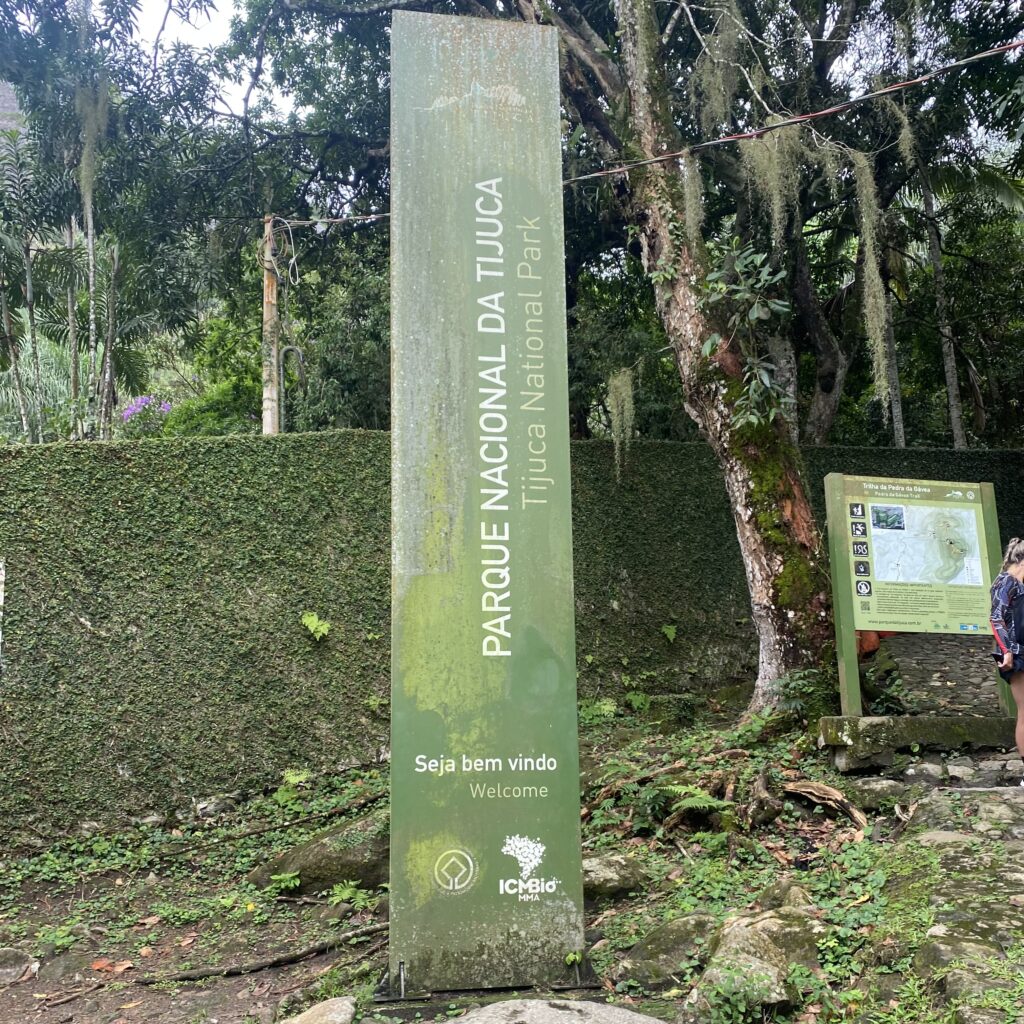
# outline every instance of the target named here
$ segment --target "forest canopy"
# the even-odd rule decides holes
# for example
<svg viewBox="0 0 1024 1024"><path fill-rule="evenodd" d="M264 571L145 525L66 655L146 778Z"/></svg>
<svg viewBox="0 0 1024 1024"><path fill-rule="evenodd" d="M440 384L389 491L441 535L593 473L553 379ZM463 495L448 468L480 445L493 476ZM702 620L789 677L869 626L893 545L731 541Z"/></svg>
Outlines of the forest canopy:
<svg viewBox="0 0 1024 1024"><path fill-rule="evenodd" d="M284 430L388 426L388 221L388 201L389 16L393 7L552 22L563 36L563 146L566 186L571 425L574 436L694 438L698 431L683 409L673 356L632 224L627 175L585 176L633 158L614 9L603 4L353 3L247 0L235 10L229 42L210 48L142 39L139 0L64 5L1 0L0 77L14 86L22 115L0 138L3 325L0 335L0 434L7 442L259 431L263 217L276 214L282 341L299 350L286 366ZM795 439L809 443L1019 446L1023 309L1018 286L1022 249L1021 65L1012 50L834 114L753 138L705 148L701 144L819 111L1018 39L1024 17L1015 2L729 2L653 4L679 148L698 146L681 159L681 232L698 242L706 258L703 302L736 324L744 370L740 417L784 416ZM214 12L207 0L170 0L164 21L202 23Z"/></svg>

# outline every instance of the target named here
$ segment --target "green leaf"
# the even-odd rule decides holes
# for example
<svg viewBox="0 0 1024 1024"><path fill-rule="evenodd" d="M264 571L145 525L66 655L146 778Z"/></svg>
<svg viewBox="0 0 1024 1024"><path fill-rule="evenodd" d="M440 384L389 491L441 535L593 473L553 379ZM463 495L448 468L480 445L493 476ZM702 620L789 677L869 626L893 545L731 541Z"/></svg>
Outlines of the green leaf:
<svg viewBox="0 0 1024 1024"><path fill-rule="evenodd" d="M661 631L666 637L670 643L674 642L678 628L673 624L666 624L661 626Z"/></svg>
<svg viewBox="0 0 1024 1024"><path fill-rule="evenodd" d="M317 642L330 632L331 624L329 621L321 620L317 614L310 611L302 613L301 620L302 624L306 627Z"/></svg>

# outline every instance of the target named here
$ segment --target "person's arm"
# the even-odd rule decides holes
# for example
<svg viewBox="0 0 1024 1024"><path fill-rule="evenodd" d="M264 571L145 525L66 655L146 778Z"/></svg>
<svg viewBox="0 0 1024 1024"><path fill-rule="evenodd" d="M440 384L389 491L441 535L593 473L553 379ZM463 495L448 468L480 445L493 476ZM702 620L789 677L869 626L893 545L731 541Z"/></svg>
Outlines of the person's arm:
<svg viewBox="0 0 1024 1024"><path fill-rule="evenodd" d="M1020 653L1020 644L1010 640L1008 626L1010 619L1010 603L1016 582L1010 576L999 581L992 591L992 602L990 622L997 646L1003 656L1001 667L1012 668L1014 657Z"/></svg>

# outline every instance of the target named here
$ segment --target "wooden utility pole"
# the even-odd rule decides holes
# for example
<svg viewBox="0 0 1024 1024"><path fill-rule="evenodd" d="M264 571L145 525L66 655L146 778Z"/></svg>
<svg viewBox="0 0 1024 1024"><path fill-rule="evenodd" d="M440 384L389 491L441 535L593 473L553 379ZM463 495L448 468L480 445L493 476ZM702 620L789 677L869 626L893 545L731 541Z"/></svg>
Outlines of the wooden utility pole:
<svg viewBox="0 0 1024 1024"><path fill-rule="evenodd" d="M262 354L262 376L263 390L262 413L262 431L264 435L280 433L279 372L279 336L280 332L278 308L278 277L274 252L273 215L267 215L264 219L263 263L264 273Z"/></svg>

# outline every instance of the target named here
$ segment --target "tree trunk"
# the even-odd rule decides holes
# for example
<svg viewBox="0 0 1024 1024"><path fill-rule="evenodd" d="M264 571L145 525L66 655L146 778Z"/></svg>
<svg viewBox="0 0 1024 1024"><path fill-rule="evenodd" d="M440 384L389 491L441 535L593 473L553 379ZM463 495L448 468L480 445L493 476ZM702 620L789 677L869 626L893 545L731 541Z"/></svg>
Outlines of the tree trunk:
<svg viewBox="0 0 1024 1024"><path fill-rule="evenodd" d="M17 345L13 327L13 323L7 299L6 282L0 280L0 314L2 318L3 327L11 362L11 368L23 431L29 442L34 440L31 422L19 364Z"/></svg>
<svg viewBox="0 0 1024 1024"><path fill-rule="evenodd" d="M789 439L795 447L800 442L799 419L797 414L798 390L798 367L795 349L790 337L777 334L773 334L768 340L769 355L775 368L774 382L787 396L793 412L787 419L786 425Z"/></svg>
<svg viewBox="0 0 1024 1024"><path fill-rule="evenodd" d="M905 448L906 445L899 374L895 342L892 295L887 293L886 304L885 361L890 403L894 442L895 448Z"/></svg>
<svg viewBox="0 0 1024 1024"><path fill-rule="evenodd" d="M933 273L937 325L942 341L942 354L954 448L963 449L968 446L963 424L962 405L955 357L953 333L949 318L941 256L941 238L936 213L934 197L926 171L922 166L920 174L929 247L929 255Z"/></svg>
<svg viewBox="0 0 1024 1024"><path fill-rule="evenodd" d="M35 424L38 440L44 440L45 418L43 403L42 381L38 349L38 342L35 317L35 303L31 243L31 239L27 239L23 247L23 254L25 274L25 297L29 339L30 356L32 365L34 399Z"/></svg>
<svg viewBox="0 0 1024 1024"><path fill-rule="evenodd" d="M68 338L70 369L71 414L72 420L70 439L75 441L79 435L80 361L78 347L76 288L72 282L67 288ZM67 226L66 240L69 253L74 253L74 222Z"/></svg>
<svg viewBox="0 0 1024 1024"><path fill-rule="evenodd" d="M86 419L86 433L90 434L95 430L97 387L97 360L98 336L96 310L96 244L93 208L90 195L84 205L88 269L88 310L89 338L87 364L88 373L86 395L87 400Z"/></svg>
<svg viewBox="0 0 1024 1024"><path fill-rule="evenodd" d="M822 546L802 478L799 455L780 424L735 428L733 414L744 370L736 351L724 341L710 359L702 355L702 345L713 332L698 301L698 284L704 272L691 246L681 239L678 225L686 222L679 162L654 163L633 181L633 198L638 216L643 262L649 273L659 270L655 291L658 311L673 349L683 388L685 408L712 448L723 473L745 568L760 651L759 670L749 713L773 708L781 700L780 678L791 670L820 664L822 648L832 640L828 588L821 561ZM615 0L635 148L647 160L682 148L671 116L668 89L661 70L660 41L653 0Z"/></svg>
<svg viewBox="0 0 1024 1024"><path fill-rule="evenodd" d="M794 237L792 241L794 254L793 281L794 309L796 324L815 351L815 389L804 427L805 437L812 444L818 446L826 444L838 410L849 362L823 313L820 300L811 275L802 233L803 228L802 219L798 217L794 220Z"/></svg>
<svg viewBox="0 0 1024 1024"><path fill-rule="evenodd" d="M278 434L280 430L280 326L278 306L278 275L272 260L274 241L272 215L265 216L264 244L264 258L263 330L261 350L263 394L262 403L262 433L266 435Z"/></svg>
<svg viewBox="0 0 1024 1024"><path fill-rule="evenodd" d="M106 335L103 354L99 388L99 437L104 440L110 440L113 410L113 354L116 337L117 295L117 280L119 268L118 252L116 246L111 249L111 265L106 298Z"/></svg>

